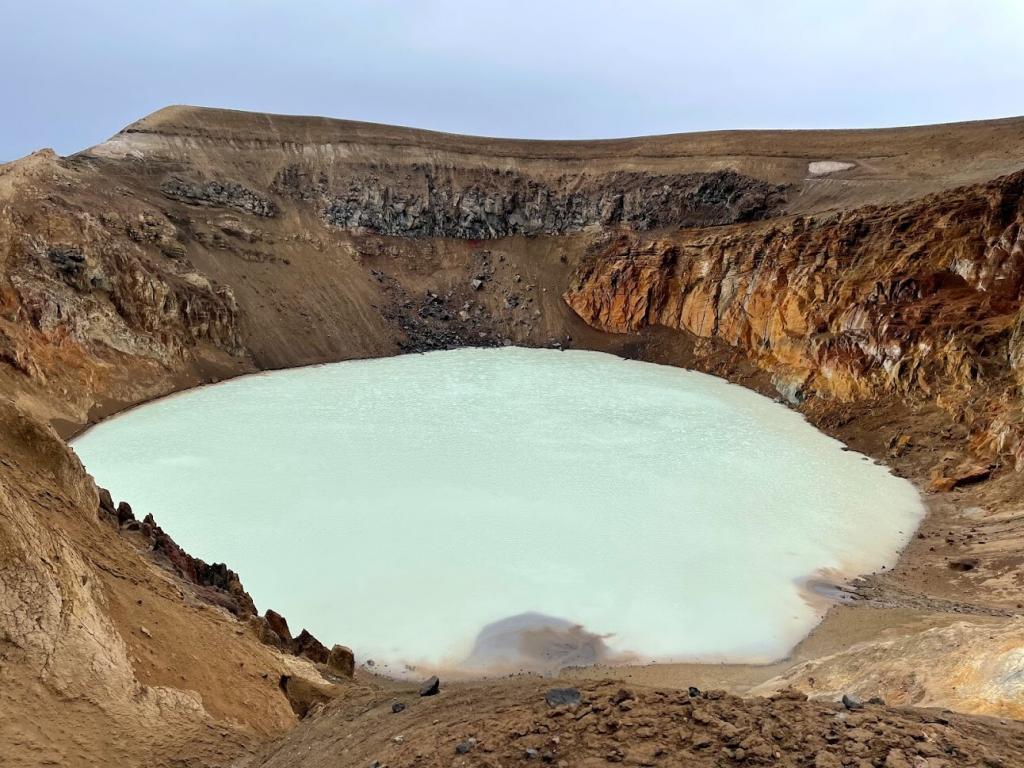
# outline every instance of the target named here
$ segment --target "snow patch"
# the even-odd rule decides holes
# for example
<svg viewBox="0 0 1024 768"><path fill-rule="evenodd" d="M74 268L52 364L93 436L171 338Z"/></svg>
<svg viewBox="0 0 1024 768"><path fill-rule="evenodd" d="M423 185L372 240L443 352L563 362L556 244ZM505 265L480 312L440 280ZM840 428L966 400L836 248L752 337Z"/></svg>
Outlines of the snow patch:
<svg viewBox="0 0 1024 768"><path fill-rule="evenodd" d="M814 161L809 163L808 170L811 175L824 175L847 170L855 167L856 163L831 160L825 161Z"/></svg>

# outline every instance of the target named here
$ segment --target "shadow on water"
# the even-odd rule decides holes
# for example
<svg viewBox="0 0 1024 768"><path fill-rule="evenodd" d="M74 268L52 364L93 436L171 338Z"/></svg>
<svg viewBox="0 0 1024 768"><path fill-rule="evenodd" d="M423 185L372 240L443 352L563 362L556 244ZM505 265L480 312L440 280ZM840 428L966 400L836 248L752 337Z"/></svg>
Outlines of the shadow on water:
<svg viewBox="0 0 1024 768"><path fill-rule="evenodd" d="M634 656L612 651L604 641L611 636L596 634L571 621L534 612L529 612L509 617L486 625L477 636L471 654L456 666L463 671L488 674L525 671L543 674L556 674L565 667L630 662Z"/></svg>

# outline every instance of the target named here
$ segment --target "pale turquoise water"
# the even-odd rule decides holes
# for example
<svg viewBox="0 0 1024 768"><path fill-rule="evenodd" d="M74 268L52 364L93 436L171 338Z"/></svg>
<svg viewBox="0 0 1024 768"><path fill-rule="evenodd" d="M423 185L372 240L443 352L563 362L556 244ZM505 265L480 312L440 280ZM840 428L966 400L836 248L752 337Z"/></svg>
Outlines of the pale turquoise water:
<svg viewBox="0 0 1024 768"><path fill-rule="evenodd" d="M305 626L324 641L350 644L361 660L459 665L484 625L531 611L568 620L607 637L611 651L636 652L642 659L768 660L783 656L820 618L798 586L821 568L861 574L889 564L914 531L923 509L913 486L815 430L797 414L755 393L710 376L591 352L506 349L472 349L342 363L247 377L162 399L101 424L74 442L75 449L99 483L132 504L139 517L150 512L190 553L236 568L259 607L285 613L295 631Z"/></svg>

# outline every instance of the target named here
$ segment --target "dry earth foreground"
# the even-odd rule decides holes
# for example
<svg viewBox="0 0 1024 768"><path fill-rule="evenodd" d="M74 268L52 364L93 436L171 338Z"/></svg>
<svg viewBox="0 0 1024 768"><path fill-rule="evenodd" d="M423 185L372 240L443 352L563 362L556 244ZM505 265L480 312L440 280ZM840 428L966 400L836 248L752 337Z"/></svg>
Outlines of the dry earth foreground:
<svg viewBox="0 0 1024 768"><path fill-rule="evenodd" d="M529 142L462 137L350 122L171 107L135 123L104 144L65 159L46 149L0 168L0 761L4 766L131 766L740 765L921 767L1024 765L1024 611L1021 575L1024 539L1024 325L1024 119L877 131L727 132L594 142ZM119 409L177 390L252 371L456 346L504 344L584 348L708 371L784 400L824 431L893 467L922 489L930 514L894 569L823 591L838 600L822 624L785 660L766 667L682 664L563 670L559 680L442 681L437 691L384 679L334 646L346 638L312 638L272 611L259 612L230 566L193 560L144 509L115 508L63 440Z"/></svg>

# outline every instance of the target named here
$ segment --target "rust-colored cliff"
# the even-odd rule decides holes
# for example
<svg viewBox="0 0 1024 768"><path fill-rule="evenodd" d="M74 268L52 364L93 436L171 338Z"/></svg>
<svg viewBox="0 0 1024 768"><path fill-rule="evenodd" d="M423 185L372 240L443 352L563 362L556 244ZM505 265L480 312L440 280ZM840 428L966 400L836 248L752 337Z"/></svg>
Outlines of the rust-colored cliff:
<svg viewBox="0 0 1024 768"><path fill-rule="evenodd" d="M764 224L673 232L656 239L627 235L597 246L586 257L564 298L589 325L614 333L631 333L654 324L685 331L699 339L716 339L743 352L758 368L770 373L779 391L795 404L811 396L849 402L884 397L933 400L974 430L981 450L991 454L1007 453L1015 464L1021 457L1021 436L1016 416L1019 406L1021 292L1024 287L1024 171L986 183L942 192L912 202L782 218Z"/></svg>

